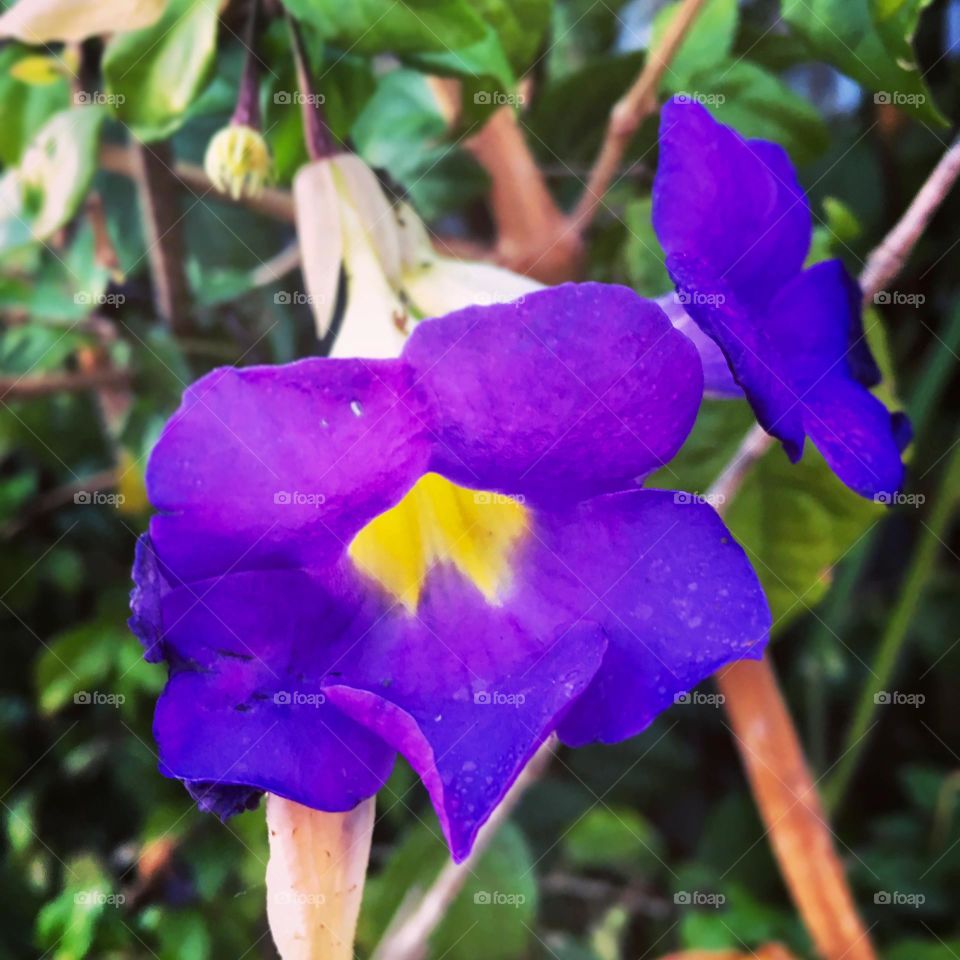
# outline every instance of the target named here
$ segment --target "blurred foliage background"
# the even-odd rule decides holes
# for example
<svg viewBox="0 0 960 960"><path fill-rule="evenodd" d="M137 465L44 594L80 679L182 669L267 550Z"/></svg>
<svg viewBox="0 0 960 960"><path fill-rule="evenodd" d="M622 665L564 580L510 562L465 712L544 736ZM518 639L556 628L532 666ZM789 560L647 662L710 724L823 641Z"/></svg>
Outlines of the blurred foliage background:
<svg viewBox="0 0 960 960"><path fill-rule="evenodd" d="M321 351L296 272L266 281L261 267L294 241L293 225L182 184L173 200L185 286L172 323L159 318L136 184L100 155L139 136L182 163L201 164L207 141L231 116L243 58L244 4L171 0L159 24L64 49L5 42L0 50L0 543L0 824L0 957L196 959L273 957L264 911L265 840L262 810L222 823L198 812L180 785L157 774L150 715L164 669L146 664L125 625L132 547L148 516L141 482L145 456L185 385L216 365L282 362ZM960 719L954 698L960 660L960 547L949 531L960 479L955 456L960 338L960 196L942 207L896 284L867 316L871 340L916 431L906 500L891 508L859 501L822 468L812 449L796 469L775 449L762 461L730 515L731 526L752 554L778 616L775 659L812 764L831 802L840 849L868 924L888 960L947 960L960 954L955 892L960 881ZM777 873L720 709L705 697L675 707L631 743L563 752L498 838L431 942L432 958L598 960L662 956L681 949L753 948L776 939L804 957L810 948ZM649 0L445 0L436 3L287 0L303 27L329 124L445 237L491 241L487 175L464 145L502 98L519 95L521 127L561 206L576 201L611 110L676 8ZM711 0L665 78L663 92L701 97L721 121L784 144L798 164L817 218L816 256L840 255L856 273L946 148L960 105L960 2L901 0ZM429 882L446 858L424 791L402 761L382 795L358 947L368 954L408 891ZM589 236L586 275L657 295L669 289L650 224L650 184L655 162L655 118L642 128ZM306 159L287 31L275 16L260 32L264 126L281 189ZM741 404L712 402L673 469L689 490L705 490L751 421ZM449 130L425 80L430 73L461 78L465 102L457 128ZM9 392L10 384L106 371L100 390ZM32 188L11 201L11 180L22 167ZM849 739L857 711L868 737Z"/></svg>

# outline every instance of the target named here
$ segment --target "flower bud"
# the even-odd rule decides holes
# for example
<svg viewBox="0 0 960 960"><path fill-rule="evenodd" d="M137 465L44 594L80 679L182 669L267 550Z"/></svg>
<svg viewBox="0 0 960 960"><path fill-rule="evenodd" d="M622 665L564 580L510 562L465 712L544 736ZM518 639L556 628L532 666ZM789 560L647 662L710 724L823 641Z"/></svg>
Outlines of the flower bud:
<svg viewBox="0 0 960 960"><path fill-rule="evenodd" d="M255 197L260 194L271 173L271 160L267 144L260 132L247 125L232 123L219 131L211 140L205 155L204 166L206 174L218 191L229 194L235 200L245 197Z"/></svg>

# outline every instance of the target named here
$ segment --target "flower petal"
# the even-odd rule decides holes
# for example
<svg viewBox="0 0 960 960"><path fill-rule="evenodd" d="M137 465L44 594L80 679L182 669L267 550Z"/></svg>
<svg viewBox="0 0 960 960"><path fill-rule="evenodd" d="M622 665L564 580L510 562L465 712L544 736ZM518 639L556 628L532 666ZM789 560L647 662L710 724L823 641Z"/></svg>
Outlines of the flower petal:
<svg viewBox="0 0 960 960"><path fill-rule="evenodd" d="M849 487L862 496L887 501L902 488L904 477L904 467L900 457L902 440L909 437L909 422L906 436L903 432L904 415L893 415L868 391L853 381L835 374L817 384L804 399L804 423L807 432L836 475Z"/></svg>
<svg viewBox="0 0 960 960"><path fill-rule="evenodd" d="M637 479L659 468L674 455L690 430L702 396L702 370L694 346L671 326L661 309L626 288L590 283L560 286L533 292L511 303L465 309L439 320L419 325L402 355L416 372L419 386L430 396L436 430L432 468L457 483L476 488L500 490L538 500L578 497L636 486Z"/></svg>
<svg viewBox="0 0 960 960"><path fill-rule="evenodd" d="M339 676L373 615L363 595L348 586L335 594L334 588L343 583L333 576L319 577L296 571L261 571L235 574L174 589L164 600L162 614L166 649L172 665L172 676L157 705L154 728L164 774L199 783L205 796L211 784L252 788L277 794L318 809L344 811L377 791L389 775L395 753L381 740L348 718L325 698L323 683L331 675ZM220 790L213 795L219 805L224 799Z"/></svg>
<svg viewBox="0 0 960 960"><path fill-rule="evenodd" d="M584 600L593 603L588 614L601 624L609 642L603 664L589 687L560 724L559 733L565 743L576 746L595 741L615 742L639 733L680 694L687 692L722 666L736 659L760 657L767 640L771 619L764 593L742 548L737 545L714 510L691 495L662 491L641 491L596 499L579 506L575 516L555 516L541 526L537 566L545 578L558 563L576 574Z"/></svg>
<svg viewBox="0 0 960 960"><path fill-rule="evenodd" d="M737 132L716 122L702 105L671 100L661 110L659 162L653 193L653 224L667 257L681 253L698 259L744 303L763 302L801 268L811 242L811 218L808 204L785 151L773 143L745 140Z"/></svg>
<svg viewBox="0 0 960 960"><path fill-rule="evenodd" d="M697 324L684 309L681 303L682 296L675 292L659 298L655 301L667 315L674 327L690 339L699 353L704 373L704 393L719 397L742 397L743 392L734 379L726 359L718 344L701 330Z"/></svg>
<svg viewBox="0 0 960 960"><path fill-rule="evenodd" d="M397 362L312 359L285 366L216 370L187 389L180 409L167 424L148 463L147 484L151 502L163 513L151 520L151 534L156 551L176 579L192 580L240 569L309 566L344 551L355 533L370 519L393 505L425 470L430 448L418 399L410 389L409 370Z"/></svg>

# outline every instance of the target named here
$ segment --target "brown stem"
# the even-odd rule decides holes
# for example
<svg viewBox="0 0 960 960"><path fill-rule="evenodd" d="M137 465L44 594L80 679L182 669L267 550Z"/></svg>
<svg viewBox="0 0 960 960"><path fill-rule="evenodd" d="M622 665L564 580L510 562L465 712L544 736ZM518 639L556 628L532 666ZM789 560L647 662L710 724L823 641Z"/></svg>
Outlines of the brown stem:
<svg viewBox="0 0 960 960"><path fill-rule="evenodd" d="M582 234L592 222L606 192L617 173L631 140L644 121L657 110L657 93L661 80L704 4L706 0L684 0L658 44L649 52L643 69L632 86L612 110L602 146L591 170L583 193L571 217L575 230Z"/></svg>
<svg viewBox="0 0 960 960"><path fill-rule="evenodd" d="M506 106L494 112L478 132L466 140L464 144L491 178L490 208L497 232L496 260L508 268L546 283L556 283L576 278L584 251L580 238L556 204L529 149L516 112L512 107ZM460 83L431 77L431 86L441 111L451 125L455 122L459 106Z"/></svg>
<svg viewBox="0 0 960 960"><path fill-rule="evenodd" d="M717 678L736 744L784 880L820 957L830 960L875 960L876 955L852 898L817 791L769 658L758 661L740 660L721 671Z"/></svg>
<svg viewBox="0 0 960 960"><path fill-rule="evenodd" d="M133 140L130 147L134 161L133 171L142 213L155 308L161 319L178 335L189 334L191 326L188 315L189 290L184 269L183 243L180 227L181 217L176 187L176 178L172 171L172 154L167 144L145 144Z"/></svg>
<svg viewBox="0 0 960 960"><path fill-rule="evenodd" d="M960 176L960 138L944 154L899 221L882 242L869 256L860 279L866 302L870 303L876 293L882 290L902 269L907 259L939 205Z"/></svg>
<svg viewBox="0 0 960 960"><path fill-rule="evenodd" d="M314 161L330 157L336 153L337 149L327 125L321 98L315 94L310 73L310 63L304 43L300 27L296 20L287 11L287 20L295 62L306 146L309 157Z"/></svg>
<svg viewBox="0 0 960 960"><path fill-rule="evenodd" d="M130 381L130 374L126 370L106 369L79 373L57 373L23 377L8 376L0 377L0 402L9 402L15 400L33 399L58 393L97 390L108 387L120 387L128 385Z"/></svg>
<svg viewBox="0 0 960 960"><path fill-rule="evenodd" d="M227 194L221 194L213 190L212 186L202 167L193 164L178 162L168 171L180 187L186 190L196 199L207 199L207 195L220 202L240 205L257 213L279 220L292 223L295 219L292 198L289 191L275 188L265 188L257 198L246 196L238 200ZM105 144L100 151L100 167L109 172L132 178L136 176L137 163L130 149L113 144Z"/></svg>
<svg viewBox="0 0 960 960"><path fill-rule="evenodd" d="M259 131L261 123L259 99L259 62L256 51L257 27L259 16L259 0L251 0L247 23L244 33L243 43L246 50L238 93L238 97L231 123L247 126Z"/></svg>
<svg viewBox="0 0 960 960"><path fill-rule="evenodd" d="M490 199L492 214L497 227L497 257L506 267L546 283L562 282L576 276L584 250L577 231L557 207L529 150L515 112L511 107L504 107L494 113L478 134L469 139L466 145L489 174L492 182Z"/></svg>

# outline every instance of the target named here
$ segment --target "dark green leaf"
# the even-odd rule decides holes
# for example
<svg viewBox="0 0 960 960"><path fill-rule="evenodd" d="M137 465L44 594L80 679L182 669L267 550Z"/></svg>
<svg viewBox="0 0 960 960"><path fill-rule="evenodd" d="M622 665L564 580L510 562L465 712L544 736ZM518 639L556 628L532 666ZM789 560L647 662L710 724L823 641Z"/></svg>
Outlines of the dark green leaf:
<svg viewBox="0 0 960 960"><path fill-rule="evenodd" d="M815 55L827 61L874 93L876 102L899 105L924 121L945 125L946 121L935 105L915 61L911 43L921 13L931 0L782 0L783 16L806 41Z"/></svg>
<svg viewBox="0 0 960 960"><path fill-rule="evenodd" d="M106 47L102 65L108 96L112 98L116 117L131 128L139 139L150 141L166 137L179 127L209 77L216 51L219 5L215 0L171 0L162 18L150 27L115 36Z"/></svg>

